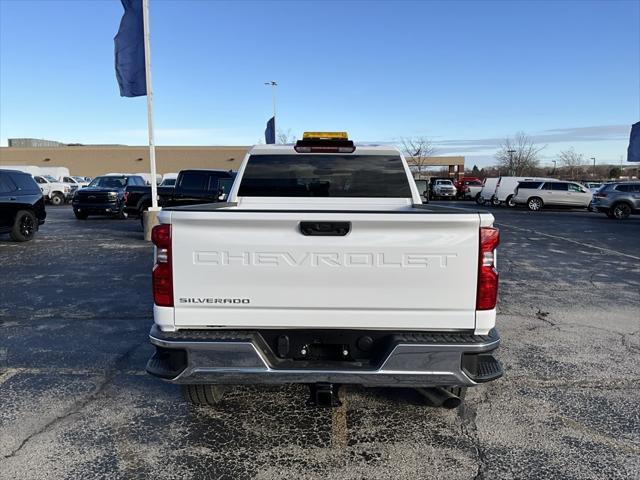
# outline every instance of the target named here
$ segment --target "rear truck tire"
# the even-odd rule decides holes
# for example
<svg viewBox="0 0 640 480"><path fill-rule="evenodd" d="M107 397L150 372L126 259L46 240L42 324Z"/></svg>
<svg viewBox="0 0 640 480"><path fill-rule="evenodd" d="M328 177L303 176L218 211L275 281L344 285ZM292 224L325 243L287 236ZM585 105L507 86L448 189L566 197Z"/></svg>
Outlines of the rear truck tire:
<svg viewBox="0 0 640 480"><path fill-rule="evenodd" d="M496 207L500 206L501 202L500 201L497 197L493 197L491 200L491 204L495 207Z"/></svg>
<svg viewBox="0 0 640 480"><path fill-rule="evenodd" d="M208 384L195 384L193 385L181 385L182 393L185 399L191 403L196 405L215 406L221 403L223 399L225 391L224 387L220 385Z"/></svg>
<svg viewBox="0 0 640 480"><path fill-rule="evenodd" d="M478 193L475 198L476 203L479 205L484 205L485 201L485 199Z"/></svg>
<svg viewBox="0 0 640 480"><path fill-rule="evenodd" d="M65 200L63 195L60 193L56 192L51 195L50 200L51 204L55 206L58 206L64 204Z"/></svg>
<svg viewBox="0 0 640 480"><path fill-rule="evenodd" d="M511 208L516 206L515 202L513 200L513 195L509 195L506 199L505 204L507 206Z"/></svg>
<svg viewBox="0 0 640 480"><path fill-rule="evenodd" d="M537 197L532 197L527 200L527 208L531 211L538 211L542 209L544 203L543 202L541 198Z"/></svg>
<svg viewBox="0 0 640 480"><path fill-rule="evenodd" d="M618 202L611 207L611 211L614 219L622 220L627 219L631 214L631 207L626 203L622 202Z"/></svg>
<svg viewBox="0 0 640 480"><path fill-rule="evenodd" d="M77 219L82 220L86 220L88 216L87 214L83 212L79 212L78 210L74 209L74 214Z"/></svg>
<svg viewBox="0 0 640 480"><path fill-rule="evenodd" d="M10 232L10 237L13 241L20 242L30 241L34 236L38 228L38 222L33 212L26 210L21 210L17 212L14 223Z"/></svg>

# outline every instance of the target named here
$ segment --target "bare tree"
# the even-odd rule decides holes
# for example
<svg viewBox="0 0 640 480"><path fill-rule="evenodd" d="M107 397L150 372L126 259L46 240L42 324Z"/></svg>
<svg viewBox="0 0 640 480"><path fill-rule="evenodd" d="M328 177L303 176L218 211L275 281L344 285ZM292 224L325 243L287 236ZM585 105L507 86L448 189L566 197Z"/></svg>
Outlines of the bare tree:
<svg viewBox="0 0 640 480"><path fill-rule="evenodd" d="M435 149L431 141L425 137L417 137L413 138L400 138L400 146L402 151L406 158L408 165L420 175L428 164L428 159L435 155Z"/></svg>
<svg viewBox="0 0 640 480"><path fill-rule="evenodd" d="M530 174L537 170L540 161L539 154L546 146L539 146L535 145L530 137L523 132L517 132L514 137L507 137L502 144L495 156L498 161L501 170L508 175L519 176Z"/></svg>
<svg viewBox="0 0 640 480"><path fill-rule="evenodd" d="M291 144L296 142L296 136L291 133L291 129L288 129L286 132L278 128L277 133L277 142L275 143L282 144Z"/></svg>
<svg viewBox="0 0 640 480"><path fill-rule="evenodd" d="M583 155L577 153L573 147L569 149L562 151L558 154L558 159L561 165L565 166L569 170L571 179L575 179L575 175L576 171L580 172L580 168L583 164Z"/></svg>

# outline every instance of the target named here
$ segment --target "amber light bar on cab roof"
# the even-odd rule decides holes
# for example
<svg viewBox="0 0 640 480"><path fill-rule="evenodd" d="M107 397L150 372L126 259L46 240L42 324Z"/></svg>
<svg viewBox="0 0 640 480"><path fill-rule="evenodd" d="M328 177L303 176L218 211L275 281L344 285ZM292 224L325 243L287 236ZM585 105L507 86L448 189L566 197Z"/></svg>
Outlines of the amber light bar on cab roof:
<svg viewBox="0 0 640 480"><path fill-rule="evenodd" d="M353 153L356 148L353 141L349 140L347 132L304 132L302 140L297 141L294 148L296 152L301 153Z"/></svg>

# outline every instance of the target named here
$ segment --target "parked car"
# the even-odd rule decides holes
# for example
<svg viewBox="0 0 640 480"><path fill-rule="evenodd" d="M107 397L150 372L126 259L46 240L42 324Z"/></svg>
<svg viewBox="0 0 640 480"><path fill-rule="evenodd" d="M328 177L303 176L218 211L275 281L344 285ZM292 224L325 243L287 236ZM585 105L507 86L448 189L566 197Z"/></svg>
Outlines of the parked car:
<svg viewBox="0 0 640 480"><path fill-rule="evenodd" d="M38 185L46 201L48 201L53 205L61 205L68 201L72 198L73 193L69 185L59 181L49 175L34 175L33 178Z"/></svg>
<svg viewBox="0 0 640 480"><path fill-rule="evenodd" d="M636 214L640 213L640 182L626 182L622 183L614 183L606 184L599 189L593 196L592 209L605 214L610 218L621 219L626 219L632 214Z"/></svg>
<svg viewBox="0 0 640 480"><path fill-rule="evenodd" d="M501 205L514 206L516 204L512 201L516 190L520 182L539 181L545 181L549 182L557 180L552 178L527 177L505 176L500 176L498 180L493 198L491 199L492 205L497 206Z"/></svg>
<svg viewBox="0 0 640 480"><path fill-rule="evenodd" d="M88 186L90 182L86 180L82 177L70 176L64 176L59 179L60 181L69 185L71 189L72 195L77 190L84 187Z"/></svg>
<svg viewBox="0 0 640 480"><path fill-rule="evenodd" d="M144 186L145 182L142 177L135 175L108 175L97 177L86 187L76 191L73 197L72 203L75 216L79 219L84 220L90 215L105 215L120 218L126 218L125 205L125 201L126 197L125 192L126 187L135 185Z"/></svg>
<svg viewBox="0 0 640 480"><path fill-rule="evenodd" d="M464 186L467 185L472 182L477 182L482 183L482 179L481 179L477 177L461 177L454 181L454 186L455 186L457 190L459 195L461 195L461 191L462 191Z"/></svg>
<svg viewBox="0 0 640 480"><path fill-rule="evenodd" d="M41 189L30 174L12 170L0 169L0 233L8 233L13 241L24 242L33 238L40 225L45 222L46 214L44 197Z"/></svg>
<svg viewBox="0 0 640 480"><path fill-rule="evenodd" d="M222 398L221 384L309 384L314 402L333 406L339 384L419 388L434 406L457 407L466 387L498 379L504 370L493 354L500 341L495 327L498 275L494 261L499 238L492 214L457 209L432 209L422 204L403 155L392 146L357 146L342 134L312 133L293 145L257 145L247 153L226 203L163 208L152 234L156 260L152 271L154 324L149 337L156 351L147 364L147 373L182 386L186 399L197 404L215 404Z"/></svg>
<svg viewBox="0 0 640 480"><path fill-rule="evenodd" d="M520 182L514 193L513 202L517 205L526 205L529 210L534 211L539 211L545 206L580 208L588 208L592 200L592 193L582 185L574 182L567 182L554 180L546 181L528 181Z"/></svg>
<svg viewBox="0 0 640 480"><path fill-rule="evenodd" d="M479 195L477 196L476 201L478 204L482 205L487 202L491 202L493 200L498 182L498 177L492 177L483 179L483 185Z"/></svg>
<svg viewBox="0 0 640 480"><path fill-rule="evenodd" d="M604 182L582 182L582 184L594 194L606 183Z"/></svg>
<svg viewBox="0 0 640 480"><path fill-rule="evenodd" d="M209 203L220 201L229 191L235 175L234 171L199 169L192 169L179 172L175 186L161 186L157 188L159 206L163 207ZM131 185L126 187L126 197L125 212L129 215L142 217L143 212L151 206L151 186L145 186Z"/></svg>
<svg viewBox="0 0 640 480"><path fill-rule="evenodd" d="M467 180L463 181L459 190L458 191L459 197L463 199L472 199L477 201L483 188L483 184L481 180Z"/></svg>
<svg viewBox="0 0 640 480"><path fill-rule="evenodd" d="M450 199L455 199L457 195L457 191L451 179L436 179L432 186L432 190L431 194L432 198L437 199L447 198Z"/></svg>

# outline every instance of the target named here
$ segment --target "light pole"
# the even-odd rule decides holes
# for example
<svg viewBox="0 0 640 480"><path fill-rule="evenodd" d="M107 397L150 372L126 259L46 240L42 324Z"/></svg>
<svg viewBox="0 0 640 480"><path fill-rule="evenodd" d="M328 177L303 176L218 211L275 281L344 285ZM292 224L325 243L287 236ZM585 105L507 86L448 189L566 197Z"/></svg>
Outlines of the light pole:
<svg viewBox="0 0 640 480"><path fill-rule="evenodd" d="M513 154L516 153L516 150L508 150L507 152L509 155L509 162L510 174L514 175L513 160Z"/></svg>
<svg viewBox="0 0 640 480"><path fill-rule="evenodd" d="M595 180L596 174L596 159L595 157L591 157L591 160L593 160L593 176Z"/></svg>
<svg viewBox="0 0 640 480"><path fill-rule="evenodd" d="M557 160L556 162L556 160L552 160L553 164L554 164L554 168L552 174L553 175L555 175L556 171Z"/></svg>

